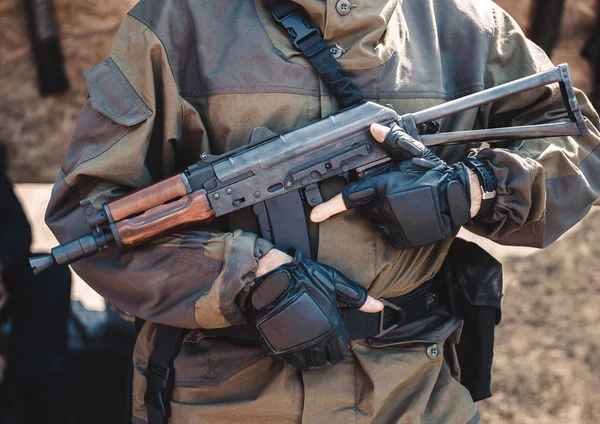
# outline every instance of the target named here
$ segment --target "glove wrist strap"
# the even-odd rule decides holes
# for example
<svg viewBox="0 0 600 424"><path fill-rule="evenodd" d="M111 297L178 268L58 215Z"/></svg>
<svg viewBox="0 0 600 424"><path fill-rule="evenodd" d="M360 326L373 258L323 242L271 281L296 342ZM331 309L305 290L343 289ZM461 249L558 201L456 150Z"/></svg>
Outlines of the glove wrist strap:
<svg viewBox="0 0 600 424"><path fill-rule="evenodd" d="M475 159L476 158L466 158L463 163L476 174L479 180L481 192L482 192L482 199L481 206L477 215L472 219L477 219L488 215L491 213L496 201L497 193L497 180L487 161Z"/></svg>

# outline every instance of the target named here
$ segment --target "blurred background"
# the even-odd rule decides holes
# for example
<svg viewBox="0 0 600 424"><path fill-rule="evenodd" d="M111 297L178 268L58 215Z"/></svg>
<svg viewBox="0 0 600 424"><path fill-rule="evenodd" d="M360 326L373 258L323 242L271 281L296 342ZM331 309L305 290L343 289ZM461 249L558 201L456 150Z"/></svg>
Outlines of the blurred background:
<svg viewBox="0 0 600 424"><path fill-rule="evenodd" d="M599 320L600 279L596 270L600 249L600 214L593 209L584 220L548 249L506 248L463 232L463 237L479 242L504 264L505 286L503 321L498 328L493 380L493 398L479 403L484 423L594 423L600 421L600 331ZM121 21L136 0L114 0L0 0L0 142L5 146L8 174L32 228L32 252L48 251L57 242L43 223L43 216L50 192L80 110L87 96L85 70L104 60ZM70 296L60 314L36 304L61 295L58 289L43 295L13 296L10 313L0 314L0 382L12 378L6 367L7 357L18 356L9 347L9 335L22 331L26 336L15 351L32 345L43 355L47 346L44 336L68 339L64 377L48 376L49 382L37 381L41 376L26 375L22 394L43 409L42 397L53 387L64 387L68 414L43 422L96 423L122 423L127 368L135 334L130 324L118 317L92 289L73 274ZM498 0L533 39L549 53L555 63L568 63L576 86L595 100L600 46L596 0ZM69 277L56 272L45 287L62 287L68 295ZM33 312L24 319L14 309L28 310L19 303L20 296ZM66 326L66 336L54 332L53 326ZM44 358L28 358L48 368ZM53 352L49 356L60 357L61 353ZM29 325L34 331L23 332ZM0 396L9 396L0 389Z"/></svg>

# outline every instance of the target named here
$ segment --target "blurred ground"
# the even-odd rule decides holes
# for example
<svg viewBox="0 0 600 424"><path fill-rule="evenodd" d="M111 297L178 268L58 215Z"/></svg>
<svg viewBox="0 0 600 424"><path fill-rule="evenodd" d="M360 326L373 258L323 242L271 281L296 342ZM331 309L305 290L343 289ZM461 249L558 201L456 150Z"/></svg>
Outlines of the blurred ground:
<svg viewBox="0 0 600 424"><path fill-rule="evenodd" d="M597 260L600 256L600 210L588 217L565 237L544 251L521 248L505 248L484 240L484 246L503 262L505 271L505 295L503 321L498 329L493 381L493 398L479 404L483 423L600 423L600 384L596 378L600 373L600 309L597 305L600 294L600 278L596 272ZM84 70L104 60L120 21L135 0L77 0L54 0L59 19L72 91L62 96L40 100L37 94L34 68L29 59L29 48L20 0L0 0L0 121L12 160L11 176L21 182L53 182L81 106L87 95ZM569 62L575 85L587 91L592 88L589 65L578 54L595 23L595 0L567 0L559 45L553 56L554 63ZM56 242L41 220L51 187L44 184L21 184L16 188L34 228L34 250L47 250ZM75 282L73 294L90 311L104 312L104 301L80 280ZM499 4L511 13L526 30L531 0L497 0ZM93 384L107 375L97 366L95 376L87 375L87 362L76 376ZM85 400L81 391L77 404ZM112 340L101 340L107 347ZM125 375L120 367L115 374ZM116 381L116 387L120 387L123 381ZM99 406L88 404L92 410ZM78 387L86 383L78 380Z"/></svg>

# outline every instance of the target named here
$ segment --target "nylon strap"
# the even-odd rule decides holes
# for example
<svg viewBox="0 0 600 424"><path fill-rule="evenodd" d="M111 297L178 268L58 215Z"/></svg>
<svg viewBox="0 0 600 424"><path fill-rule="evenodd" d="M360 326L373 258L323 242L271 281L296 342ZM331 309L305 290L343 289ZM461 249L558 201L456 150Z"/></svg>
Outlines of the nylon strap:
<svg viewBox="0 0 600 424"><path fill-rule="evenodd" d="M357 340L381 336L388 331L410 323L425 316L435 310L440 303L441 294L437 286L432 279L411 292L399 297L382 299L386 307L379 313L371 313L363 312L358 309L346 308L342 309L350 340ZM254 324L241 325L206 331L214 337L222 337L248 341L259 342L260 334Z"/></svg>
<svg viewBox="0 0 600 424"><path fill-rule="evenodd" d="M148 365L144 373L147 382L147 386L144 400L147 408L148 424L167 424L171 413L170 406L170 398L174 383L174 369L173 364L181 348L182 342L187 330L158 324L156 330L153 350L149 357Z"/></svg>
<svg viewBox="0 0 600 424"><path fill-rule="evenodd" d="M332 54L328 45L318 29L312 27L308 17L302 7L289 0L265 0L266 7L272 12L274 18L285 30L288 35L294 39L294 44L315 68L326 85L336 96L342 108L347 108L363 100L360 94L344 73L342 68Z"/></svg>

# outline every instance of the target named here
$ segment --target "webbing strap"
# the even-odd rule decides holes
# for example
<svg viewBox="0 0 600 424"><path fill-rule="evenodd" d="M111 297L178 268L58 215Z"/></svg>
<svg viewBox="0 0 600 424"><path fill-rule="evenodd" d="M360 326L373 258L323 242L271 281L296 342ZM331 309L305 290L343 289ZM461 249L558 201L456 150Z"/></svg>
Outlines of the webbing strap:
<svg viewBox="0 0 600 424"><path fill-rule="evenodd" d="M416 289L402 296L380 300L384 303L385 308L380 313L371 313L363 312L358 309L348 308L342 308L343 315L350 340L356 340L382 336L395 329L422 318L436 310L440 304L442 296L438 282L433 279L428 282L424 283ZM248 341L259 342L260 334L255 325L248 324L240 326L236 326L206 331L214 337L222 337Z"/></svg>
<svg viewBox="0 0 600 424"><path fill-rule="evenodd" d="M148 365L144 373L147 383L146 393L144 398L147 408L148 424L167 424L171 413L170 406L170 397L174 384L174 370L173 363L181 348L182 342L187 330L163 325L157 325L153 350L149 357Z"/></svg>
<svg viewBox="0 0 600 424"><path fill-rule="evenodd" d="M309 19L302 7L289 0L265 0L266 7L272 12L275 19L294 40L294 44L305 56L315 68L324 82L336 96L343 109L359 102L363 99L360 94L344 73L342 68L333 55L318 29L311 27Z"/></svg>

